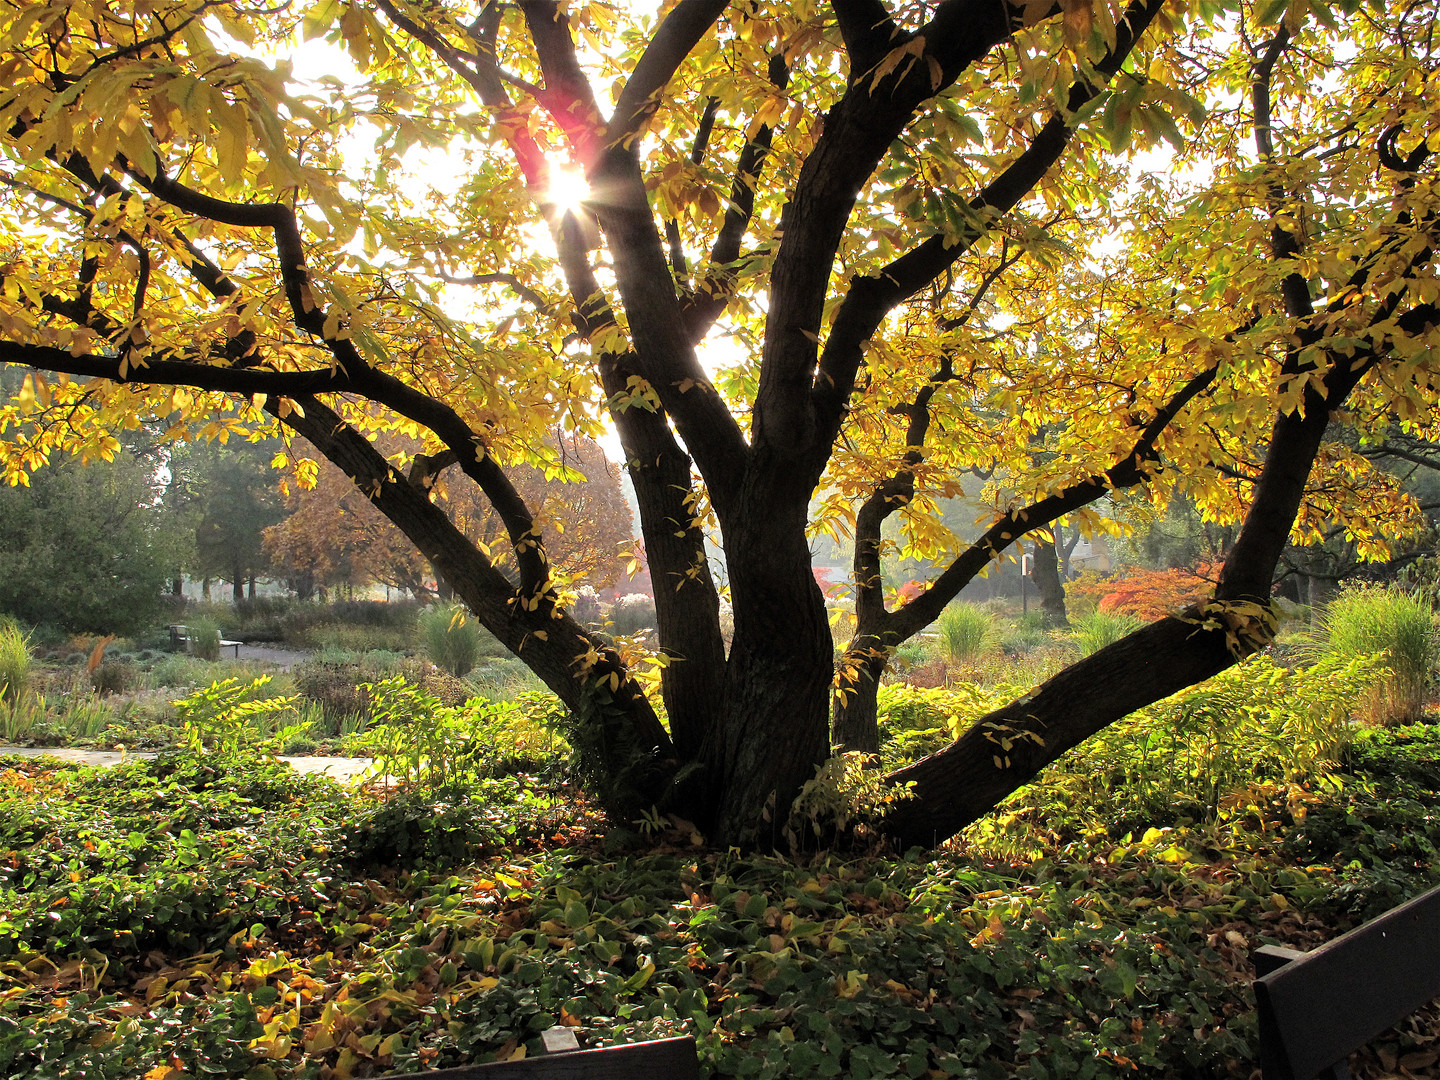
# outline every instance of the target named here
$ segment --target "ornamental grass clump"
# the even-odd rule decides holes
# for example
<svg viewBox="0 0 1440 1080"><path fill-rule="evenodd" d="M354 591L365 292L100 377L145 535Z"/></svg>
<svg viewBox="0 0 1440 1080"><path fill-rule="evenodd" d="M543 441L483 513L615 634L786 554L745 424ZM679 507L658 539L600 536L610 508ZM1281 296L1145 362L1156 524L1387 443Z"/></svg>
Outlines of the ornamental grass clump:
<svg viewBox="0 0 1440 1080"><path fill-rule="evenodd" d="M1072 620L1072 637L1082 656L1088 656L1122 639L1142 626L1142 620L1130 613L1098 609Z"/></svg>
<svg viewBox="0 0 1440 1080"><path fill-rule="evenodd" d="M462 677L474 668L481 651L481 630L477 621L460 605L442 605L427 610L419 617L429 659L438 667L457 677Z"/></svg>
<svg viewBox="0 0 1440 1080"><path fill-rule="evenodd" d="M202 617L191 621L188 630L192 654L198 658L209 661L218 661L222 637L219 625L211 619Z"/></svg>
<svg viewBox="0 0 1440 1080"><path fill-rule="evenodd" d="M19 703L27 688L31 665L28 635L23 634L14 620L0 619L0 702L13 707Z"/></svg>
<svg viewBox="0 0 1440 1080"><path fill-rule="evenodd" d="M960 601L952 604L945 609L936 623L941 653L950 664L961 664L975 661L998 645L998 632L992 613L972 603Z"/></svg>
<svg viewBox="0 0 1440 1080"><path fill-rule="evenodd" d="M1365 587L1345 591L1332 600L1320 622L1316 652L1344 658L1381 653L1387 669L1379 676L1356 712L1362 720L1377 726L1393 726L1422 717L1437 656L1437 642L1434 612L1419 596L1381 587Z"/></svg>

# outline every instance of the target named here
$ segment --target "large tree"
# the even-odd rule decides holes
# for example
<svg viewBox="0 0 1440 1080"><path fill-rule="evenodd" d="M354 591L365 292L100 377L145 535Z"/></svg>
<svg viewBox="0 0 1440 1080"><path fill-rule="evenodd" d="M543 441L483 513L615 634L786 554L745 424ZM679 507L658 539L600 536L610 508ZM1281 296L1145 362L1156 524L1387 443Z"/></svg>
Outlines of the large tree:
<svg viewBox="0 0 1440 1080"><path fill-rule="evenodd" d="M255 442L225 437L223 441L202 442L172 447L168 463L169 479L165 498L173 512L190 517L194 526L194 560L185 568L192 578L229 580L234 601L245 598L247 585L253 597L256 578L270 574L271 564L262 542L265 530L280 520L284 507L269 465L279 447L271 439Z"/></svg>
<svg viewBox="0 0 1440 1080"><path fill-rule="evenodd" d="M139 631L159 615L162 586L171 571L177 536L158 507L159 492L154 461L123 448L110 461L83 468L78 462L60 462L36 475L28 488L0 487L0 612L31 623L75 632L128 633Z"/></svg>
<svg viewBox="0 0 1440 1080"><path fill-rule="evenodd" d="M1129 711L1212 674L1270 639L1270 580L1285 541L1343 517L1372 548L1384 537L1362 524L1372 495L1405 518L1404 500L1355 479L1364 460L1322 450L1330 422L1427 428L1434 394L1436 185L1425 161L1438 129L1433 5L964 0L779 4L683 0L636 19L606 4L321 1L304 12L189 0L128 6L73 0L0 7L7 239L0 306L0 357L37 372L0 418L10 478L62 448L105 454L109 427L152 416L210 435L261 410L343 470L495 633L572 707L614 809L661 803L691 816L720 840L764 839L836 740L873 747L875 686L894 647L933 620L958 589L1029 534L1130 490L1158 500L1175 487L1238 531L1212 600L1093 655L893 779L913 785L887 826L900 843L947 838L1070 746ZM605 414L622 440L656 588L667 729L624 662L565 613L535 515L510 475L519 463L553 463L552 430L596 433ZM856 632L837 671L824 601L811 570L809 527L854 531ZM431 499L435 470L453 460L502 517L518 584ZM910 546L947 562L925 593L901 603L881 577L882 526L898 514ZM298 29L345 47L356 73L301 87L266 59ZM966 538L934 526L935 505L976 468L998 474L993 517ZM735 629L727 650L704 540L712 524L723 547ZM374 441L388 427L425 442L420 456L389 461ZM1170 159L1133 157L1163 137Z"/></svg>

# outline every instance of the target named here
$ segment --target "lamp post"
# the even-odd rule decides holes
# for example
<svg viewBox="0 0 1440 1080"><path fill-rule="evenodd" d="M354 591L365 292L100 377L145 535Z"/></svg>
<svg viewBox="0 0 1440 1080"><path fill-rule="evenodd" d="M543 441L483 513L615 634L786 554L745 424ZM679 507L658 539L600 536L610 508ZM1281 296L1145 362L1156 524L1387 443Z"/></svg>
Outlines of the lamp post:
<svg viewBox="0 0 1440 1080"><path fill-rule="evenodd" d="M1022 553L1021 560L1021 568L1022 578L1021 583L1022 605L1022 615L1028 615L1028 577L1029 567L1033 557L1030 553Z"/></svg>

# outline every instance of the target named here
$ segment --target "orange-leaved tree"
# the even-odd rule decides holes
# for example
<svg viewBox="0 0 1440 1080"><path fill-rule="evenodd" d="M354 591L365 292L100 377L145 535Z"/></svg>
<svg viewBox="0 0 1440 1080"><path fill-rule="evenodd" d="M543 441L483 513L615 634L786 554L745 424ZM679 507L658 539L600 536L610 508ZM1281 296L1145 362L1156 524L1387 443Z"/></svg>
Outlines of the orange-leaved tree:
<svg viewBox="0 0 1440 1080"><path fill-rule="evenodd" d="M380 583L409 592L419 599L434 596L433 573L411 541L363 495L338 468L322 459L312 481L287 485L286 500L290 513L280 522L264 531L264 546L275 567L306 596L319 585ZM574 435L564 438L562 474L523 464L514 469L515 484L548 534L547 552L557 572L569 581L602 589L613 585L622 572L625 552L632 545L633 519L620 487L618 472L595 441ZM475 486L464 482L453 467L438 474L433 484L434 495L467 538L490 549L497 566L505 566L504 523ZM382 441L392 458L402 457L401 441L393 436ZM411 459L419 446L410 446Z"/></svg>
<svg viewBox="0 0 1440 1080"><path fill-rule="evenodd" d="M1149 621L1175 614L1203 603L1210 596L1215 584L1217 567L1206 564L1193 570L1176 568L1126 570L1112 578L1073 583L1070 589L1076 594L1093 598L1099 610L1129 613Z"/></svg>
<svg viewBox="0 0 1440 1080"><path fill-rule="evenodd" d="M1035 529L1091 523L1097 502L1184 494L1207 516L1238 530L1210 599L1087 658L891 779L913 785L884 825L902 845L947 838L1078 741L1130 711L1218 671L1271 636L1270 581L1283 545L1339 520L1374 552L1416 515L1361 459L1325 450L1330 424L1431 431L1437 336L1433 144L1440 139L1433 4L994 0L664 3L654 16L604 4L336 1L264 10L218 0L23 0L0 9L0 142L6 236L0 272L0 360L33 369L20 393L0 407L5 477L17 483L54 453L113 454L117 428L163 422L176 439L273 422L342 470L478 616L569 705L600 796L621 814L657 804L685 813L721 841L764 840L837 741L873 747L875 688L895 647L933 620L961 587ZM605 421L619 434L655 583L667 728L625 660L568 615L538 513L514 479L517 467L562 468L551 432L598 434ZM855 637L836 666L824 598L811 570L812 529L853 534ZM441 465L453 463L500 517L509 567L465 536L433 489ZM943 568L919 596L887 601L881 528L897 517L906 554L935 558ZM348 55L346 75L304 82L281 60L297 36L322 37ZM937 506L977 473L988 478L989 518L964 536L942 525ZM734 631L727 648L706 531L723 547ZM392 460L381 445L388 432L421 441L420 454Z"/></svg>

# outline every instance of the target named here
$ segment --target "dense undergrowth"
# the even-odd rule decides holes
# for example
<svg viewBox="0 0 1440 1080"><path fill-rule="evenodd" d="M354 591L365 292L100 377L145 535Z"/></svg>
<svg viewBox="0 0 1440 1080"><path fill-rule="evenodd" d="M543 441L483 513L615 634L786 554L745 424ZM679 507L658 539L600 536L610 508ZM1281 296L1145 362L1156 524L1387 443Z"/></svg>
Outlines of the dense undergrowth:
<svg viewBox="0 0 1440 1080"><path fill-rule="evenodd" d="M709 1076L1248 1077L1254 1036L1248 952L1263 941L1308 947L1440 880L1440 727L1415 727L1360 735L1335 773L1306 784L1276 776L1231 791L1206 815L1145 824L1102 806L1074 828L974 834L969 847L930 858L828 853L790 859L710 851L658 818L638 834L602 833L578 800L520 776L467 776L463 786L359 793L275 765L215 755L170 755L101 772L9 760L0 803L0 1074L40 1078L339 1077L454 1065L537 1049L541 1029L570 1024L589 1045L693 1032ZM1381 1041L1375 1062L1396 1075L1426 1075L1440 1046L1424 1017ZM1058 797L1043 785L1030 790L1032 808Z"/></svg>

